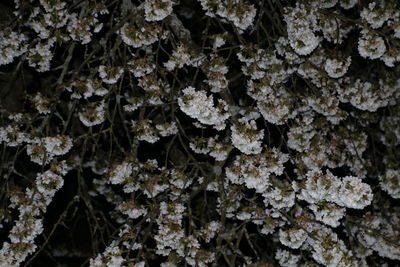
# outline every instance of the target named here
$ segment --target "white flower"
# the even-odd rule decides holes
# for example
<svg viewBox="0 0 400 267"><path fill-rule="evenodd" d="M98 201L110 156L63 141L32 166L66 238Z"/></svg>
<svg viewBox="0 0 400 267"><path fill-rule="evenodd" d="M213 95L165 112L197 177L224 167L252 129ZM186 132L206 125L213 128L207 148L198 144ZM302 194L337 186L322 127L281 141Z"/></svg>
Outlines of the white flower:
<svg viewBox="0 0 400 267"><path fill-rule="evenodd" d="M306 8L303 4L297 3L296 8L286 8L285 12L284 19L287 24L287 28L289 44L297 54L302 55L307 55L314 51L320 42L320 38L315 35L314 32L317 28L317 18L313 9Z"/></svg>
<svg viewBox="0 0 400 267"><path fill-rule="evenodd" d="M93 33L92 32L92 31L96 33L96 32L100 31L102 27L102 23L99 23L99 22L96 16L92 15L87 16L82 18L80 18L78 14L74 13L73 13L69 17L70 20L67 26L67 30L69 33L69 35L73 40L81 42L82 45L87 44L91 42ZM94 31L90 29L94 27Z"/></svg>
<svg viewBox="0 0 400 267"><path fill-rule="evenodd" d="M212 96L208 96L204 91L197 91L192 87L188 87L183 90L184 95L178 99L178 103L180 108L184 113L193 118L198 119L201 123L209 125L213 125L215 129L219 130L223 130L226 126L225 122L230 116L228 112L227 113L228 107L226 102L222 100L218 100L218 104L217 107L214 107L214 103Z"/></svg>
<svg viewBox="0 0 400 267"><path fill-rule="evenodd" d="M266 98L257 102L257 108L260 112L265 120L272 124L281 125L286 123L290 119L294 118L297 114L297 109L294 108L295 100L287 91L284 87L281 87L276 90L266 95Z"/></svg>
<svg viewBox="0 0 400 267"><path fill-rule="evenodd" d="M17 267L32 253L36 250L37 247L34 242L34 239L43 232L42 214L46 212L47 207L51 202L55 193L63 186L63 180L61 176L66 174L68 166L63 161L58 163L58 165L53 165L51 169L37 175L33 188L27 188L23 197L24 201L19 197L15 197L10 206L15 208L17 205L20 214L13 227L10 231L9 238L12 243L4 242L1 250L0 251L0 265L3 266Z"/></svg>
<svg viewBox="0 0 400 267"><path fill-rule="evenodd" d="M112 241L110 245L106 248L104 252L100 254L95 258L90 260L89 265L90 263L90 267L101 267L105 266L110 267L121 267L125 259L121 256L122 252L118 246L118 245L117 241Z"/></svg>
<svg viewBox="0 0 400 267"><path fill-rule="evenodd" d="M217 49L222 46L226 43L225 39L222 37L224 36L216 35L213 42L213 49Z"/></svg>
<svg viewBox="0 0 400 267"><path fill-rule="evenodd" d="M220 229L221 227L221 223L217 221L211 221L211 222L207 224L204 228L199 231L201 236L205 241L207 243L215 236Z"/></svg>
<svg viewBox="0 0 400 267"><path fill-rule="evenodd" d="M147 214L147 209L143 208L137 207L133 201L129 201L131 202L122 202L118 205L117 205L116 209L126 215L130 218L132 219L136 219Z"/></svg>
<svg viewBox="0 0 400 267"><path fill-rule="evenodd" d="M44 8L46 12L50 13L56 10L60 10L65 8L66 4L66 2L60 1L54 1L44 0L40 0L40 5Z"/></svg>
<svg viewBox="0 0 400 267"><path fill-rule="evenodd" d="M289 247L293 249L298 249L304 242L307 238L307 234L303 229L299 229L293 228L292 229L284 230L281 229L279 232L279 239L282 244Z"/></svg>
<svg viewBox="0 0 400 267"><path fill-rule="evenodd" d="M396 49L392 48L388 49L390 50L385 51L387 52L381 57L381 59L385 64L386 66L390 67L394 67L396 62L399 62L400 60L400 51Z"/></svg>
<svg viewBox="0 0 400 267"><path fill-rule="evenodd" d="M295 267L299 266L298 262L300 261L301 257L302 256L292 254L292 253L286 250L278 249L276 253L275 254L275 259L279 261L280 266L285 267Z"/></svg>
<svg viewBox="0 0 400 267"><path fill-rule="evenodd" d="M145 141L149 143L153 143L157 142L160 138L156 129L152 124L152 120L142 120L138 121L132 121L132 129L135 133L137 138L141 141Z"/></svg>
<svg viewBox="0 0 400 267"><path fill-rule="evenodd" d="M93 103L82 112L78 113L80 121L86 126L89 127L103 123L105 119L105 105L104 101L99 102L101 103Z"/></svg>
<svg viewBox="0 0 400 267"><path fill-rule="evenodd" d="M357 209L362 209L370 204L372 200L372 191L369 185L362 182L360 178L352 176L347 176L341 179L333 175L331 172L327 171L325 175L319 170L312 170L307 173L307 179L304 188L298 198L305 200L311 204L327 201L335 203L340 206Z"/></svg>
<svg viewBox="0 0 400 267"><path fill-rule="evenodd" d="M135 58L133 59L127 63L129 71L134 74L135 77L137 78L145 76L153 72L156 67L156 66L150 58Z"/></svg>
<svg viewBox="0 0 400 267"><path fill-rule="evenodd" d="M216 142L212 144L214 145L209 145L211 148L211 150L209 154L211 157L215 158L216 161L223 161L227 159L229 152L228 147L218 142Z"/></svg>
<svg viewBox="0 0 400 267"><path fill-rule="evenodd" d="M125 99L130 103L123 106L123 107L126 112L132 112L136 110L144 104L144 102L143 98L135 97L126 97Z"/></svg>
<svg viewBox="0 0 400 267"><path fill-rule="evenodd" d="M177 122L171 122L173 123L169 123L159 124L155 126L157 130L158 130L160 135L164 137L177 134L178 133L178 129L176 123Z"/></svg>
<svg viewBox="0 0 400 267"><path fill-rule="evenodd" d="M318 1L320 3L318 3L320 8L326 8L326 9L334 7L338 1L339 0L322 0Z"/></svg>
<svg viewBox="0 0 400 267"><path fill-rule="evenodd" d="M382 107L387 106L392 95L390 91L386 92L382 90L384 86L380 87L369 82L362 82L361 80L357 79L355 83L347 86L342 86L337 88L339 99L343 103L349 102L355 107L361 110L367 110L365 111L375 112L378 108Z"/></svg>
<svg viewBox="0 0 400 267"><path fill-rule="evenodd" d="M177 47L174 50L168 61L164 63L164 67L169 71L171 71L177 68L179 69L184 67L186 65L195 67L199 67L204 61L204 55L202 54L194 54L188 47L181 43L179 43Z"/></svg>
<svg viewBox="0 0 400 267"><path fill-rule="evenodd" d="M248 154L259 154L262 150L262 140L264 136L264 130L257 131L257 127L254 120L248 121L243 119L239 119L239 126L232 125L231 128L232 133L231 138L232 144L237 148L243 153Z"/></svg>
<svg viewBox="0 0 400 267"><path fill-rule="evenodd" d="M285 189L277 188L279 187L273 187L275 188L269 187L265 193L263 193L264 201L266 205L270 204L276 209L288 208L292 207L295 203L295 195L294 191L289 188Z"/></svg>
<svg viewBox="0 0 400 267"><path fill-rule="evenodd" d="M59 135L57 136L44 138L43 141L45 147L48 153L51 154L58 156L66 154L72 147L72 140L69 136L65 136Z"/></svg>
<svg viewBox="0 0 400 267"><path fill-rule="evenodd" d="M0 31L0 65L3 65L11 63L14 59L14 58L19 56L23 54L27 51L27 47L26 42L28 39L27 35L17 33L12 31L6 32L8 31L2 30L4 31Z"/></svg>
<svg viewBox="0 0 400 267"><path fill-rule="evenodd" d="M22 221L18 221L15 226L11 229L9 236L11 242L15 244L18 243L33 243L34 239L43 232L43 226L42 219L28 218L26 220Z"/></svg>
<svg viewBox="0 0 400 267"><path fill-rule="evenodd" d="M255 189L259 193L266 193L270 183L269 178L271 174L282 175L284 168L283 164L288 160L288 155L282 153L276 149L267 149L267 151L263 153L249 156L244 154L237 156L233 164L233 166L225 168L226 178L230 183L239 185L244 184L250 189ZM291 203L293 198L290 191L287 195L286 203ZM274 203L278 203L279 201L278 197L274 201Z"/></svg>
<svg viewBox="0 0 400 267"><path fill-rule="evenodd" d="M40 114L48 114L51 112L50 109L50 100L46 97L42 96L42 95L40 92L35 95L35 96L32 100L32 101L35 106L35 107Z"/></svg>
<svg viewBox="0 0 400 267"><path fill-rule="evenodd" d="M297 54L302 55L308 55L316 49L320 42L320 38L319 38L314 34L310 31L305 31L303 32L299 32L295 34L290 35L289 42L290 45Z"/></svg>
<svg viewBox="0 0 400 267"><path fill-rule="evenodd" d="M163 31L162 28L156 25L146 25L143 27L138 28L127 23L125 23L118 32L120 36L124 43L135 48L138 48L143 46L147 46L152 44L161 38L165 38L166 36Z"/></svg>
<svg viewBox="0 0 400 267"><path fill-rule="evenodd" d="M332 78L339 78L343 76L347 71L351 63L351 57L348 57L344 60L332 59L328 58L325 63L324 68L328 75Z"/></svg>
<svg viewBox="0 0 400 267"><path fill-rule="evenodd" d="M124 71L123 72L123 68L119 67L111 67L109 66L107 67L103 65L100 65L98 69L99 75L103 82L109 84L115 84L120 78Z"/></svg>
<svg viewBox="0 0 400 267"><path fill-rule="evenodd" d="M336 15L333 15L337 13L334 10L334 14L320 17L319 25L323 34L323 35L326 40L335 44L342 44L344 40L344 39L348 34L354 27L353 25L349 25L337 19Z"/></svg>
<svg viewBox="0 0 400 267"><path fill-rule="evenodd" d="M337 193L341 184L340 179L335 176L329 171L324 175L321 170L311 170L306 173L307 179L305 183L305 189L302 189L301 193L299 196L299 198L303 199L312 204L315 203L325 201L337 201Z"/></svg>
<svg viewBox="0 0 400 267"><path fill-rule="evenodd" d="M51 161L54 157L54 154L51 154L47 152L45 147L41 140L39 139L34 139L36 140L31 140L31 143L27 145L27 155L30 156L31 161L41 165L46 165L51 162Z"/></svg>
<svg viewBox="0 0 400 267"><path fill-rule="evenodd" d="M400 38L400 12L398 11L394 13L391 20L388 21L388 26L394 31L394 35L393 36L398 39Z"/></svg>
<svg viewBox="0 0 400 267"><path fill-rule="evenodd" d="M132 173L134 169L132 164L127 162L124 162L120 164L109 170L108 175L108 182L112 184L120 184L125 183Z"/></svg>
<svg viewBox="0 0 400 267"><path fill-rule="evenodd" d="M233 23L240 30L240 34L244 30L245 30L252 25L257 12L255 7L247 2L240 0L231 0L220 2L217 4L210 0L199 0L202 7L206 12L206 16L214 17L217 15Z"/></svg>
<svg viewBox="0 0 400 267"><path fill-rule="evenodd" d="M362 209L367 206L370 205L373 197L371 187L367 184L362 182L360 178L352 176L347 176L342 179L342 183L339 189L338 193L339 201L336 201L338 204L349 208Z"/></svg>
<svg viewBox="0 0 400 267"><path fill-rule="evenodd" d="M28 54L28 58L29 66L34 67L39 72L44 72L49 70L50 68L50 62L53 57L53 54L51 50L55 42L55 38L51 38L50 40L49 38L47 43L37 43L35 47L30 49Z"/></svg>
<svg viewBox="0 0 400 267"><path fill-rule="evenodd" d="M372 29L377 29L383 26L384 23L391 17L393 10L393 9L386 5L381 8L377 8L376 6L377 2L373 2L369 3L368 8L365 8L361 11L360 16L362 19L366 20Z"/></svg>
<svg viewBox="0 0 400 267"><path fill-rule="evenodd" d="M175 5L175 2L170 0L145 0L144 4L145 18L148 21L160 21L171 14L173 10L173 5Z"/></svg>
<svg viewBox="0 0 400 267"><path fill-rule="evenodd" d="M319 205L313 204L309 205L309 208L314 212L316 219L332 227L338 227L340 224L339 220L344 217L345 213L345 209L341 208L336 205L332 203L326 203Z"/></svg>
<svg viewBox="0 0 400 267"><path fill-rule="evenodd" d="M29 138L28 137L24 132L20 132L19 128L17 126L11 125L6 126L8 127L0 127L0 143L4 142L7 146L12 147L14 147L19 145L25 142L29 142Z"/></svg>
<svg viewBox="0 0 400 267"><path fill-rule="evenodd" d="M210 151L209 143L207 139L208 138L193 138L189 144L189 147L195 152L199 154L208 154Z"/></svg>
<svg viewBox="0 0 400 267"><path fill-rule="evenodd" d="M387 169L384 175L379 176L381 188L385 191L392 197L396 199L400 199L400 170L388 169Z"/></svg>
<svg viewBox="0 0 400 267"><path fill-rule="evenodd" d="M358 43L358 50L360 55L365 58L376 59L382 57L386 50L386 46L384 41L383 38L377 35L372 34L365 31L362 31Z"/></svg>

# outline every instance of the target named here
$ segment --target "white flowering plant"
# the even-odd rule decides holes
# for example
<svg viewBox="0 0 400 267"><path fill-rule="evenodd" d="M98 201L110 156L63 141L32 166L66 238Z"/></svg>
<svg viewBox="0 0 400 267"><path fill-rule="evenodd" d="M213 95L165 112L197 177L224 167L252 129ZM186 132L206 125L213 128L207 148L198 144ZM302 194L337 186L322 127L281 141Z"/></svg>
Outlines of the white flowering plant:
<svg viewBox="0 0 400 267"><path fill-rule="evenodd" d="M393 0L263 0L86 0L16 0L0 2L0 266L96 266L125 267L164 266L396 266L400 265L400 43L400 2Z"/></svg>

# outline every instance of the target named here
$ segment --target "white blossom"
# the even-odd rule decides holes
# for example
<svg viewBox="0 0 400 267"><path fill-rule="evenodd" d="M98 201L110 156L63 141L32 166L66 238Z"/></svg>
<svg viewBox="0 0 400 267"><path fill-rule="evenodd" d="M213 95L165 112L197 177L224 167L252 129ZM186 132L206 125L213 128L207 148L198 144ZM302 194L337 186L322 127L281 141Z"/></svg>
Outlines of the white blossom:
<svg viewBox="0 0 400 267"><path fill-rule="evenodd" d="M206 16L214 17L217 15L233 23L237 27L241 30L245 30L252 25L257 12L254 5L250 4L245 1L241 0L231 0L222 2L216 6L211 0L199 0L202 7L206 12Z"/></svg>
<svg viewBox="0 0 400 267"><path fill-rule="evenodd" d="M145 141L149 143L153 143L157 142L160 138L156 129L152 124L152 120L143 120L139 121L132 121L132 130L136 133L136 137L141 141Z"/></svg>
<svg viewBox="0 0 400 267"><path fill-rule="evenodd" d="M362 19L366 20L372 29L376 29L382 27L385 22L391 17L393 10L393 9L388 6L385 6L381 8L378 8L376 2L373 2L369 3L368 8L364 8L361 12L360 15Z"/></svg>
<svg viewBox="0 0 400 267"><path fill-rule="evenodd" d="M328 58L326 61L324 66L325 70L330 77L333 78L339 78L346 74L347 71L351 63L351 57L347 57L345 60L331 59Z"/></svg>
<svg viewBox="0 0 400 267"><path fill-rule="evenodd" d="M178 103L180 108L184 113L193 118L198 119L201 123L209 125L213 125L217 130L223 130L226 126L225 122L230 116L227 111L228 107L225 101L221 100L218 100L218 104L215 108L212 96L208 96L204 91L197 91L192 87L188 87L183 90L184 95L178 99Z"/></svg>
<svg viewBox="0 0 400 267"><path fill-rule="evenodd" d="M124 162L116 166L109 170L108 175L108 181L112 184L121 184L125 182L130 176L133 173L134 169L133 165L131 163L127 162Z"/></svg>
<svg viewBox="0 0 400 267"><path fill-rule="evenodd" d="M314 51L321 41L320 38L315 35L314 32L317 28L316 16L314 10L308 10L305 6L301 4L297 4L296 8L286 8L284 19L287 24L287 28L289 43L295 52L300 55L307 55Z"/></svg>
<svg viewBox="0 0 400 267"><path fill-rule="evenodd" d="M50 62L53 57L53 54L51 50L55 42L55 38L50 38L47 43L37 43L35 47L30 49L28 53L28 58L29 66L33 67L34 68L39 72L44 72L49 70L50 68Z"/></svg>
<svg viewBox="0 0 400 267"><path fill-rule="evenodd" d="M376 59L377 59L383 56L386 50L386 46L384 41L383 38L377 35L370 33L366 31L362 31L358 43L358 50L360 55L365 58Z"/></svg>
<svg viewBox="0 0 400 267"><path fill-rule="evenodd" d="M162 38L166 37L163 32L162 29L157 26L147 25L138 28L127 23L120 28L119 34L124 43L135 48L138 48L144 46L150 45Z"/></svg>
<svg viewBox="0 0 400 267"><path fill-rule="evenodd" d="M4 31L0 31L0 65L4 65L13 62L14 58L15 58L23 54L27 51L27 47L26 42L28 39L27 35L16 33L18 32L2 30Z"/></svg>
<svg viewBox="0 0 400 267"><path fill-rule="evenodd" d="M300 261L301 257L302 256L292 254L292 253L286 250L278 249L275 254L275 259L279 261L280 266L285 267L294 267L298 266L298 262Z"/></svg>
<svg viewBox="0 0 400 267"><path fill-rule="evenodd" d="M307 234L303 229L299 229L293 228L292 229L282 230L282 228L279 232L279 239L282 244L289 247L293 249L297 249L304 243L307 238Z"/></svg>
<svg viewBox="0 0 400 267"><path fill-rule="evenodd" d="M43 139L44 146L49 154L52 154L58 156L66 154L71 148L72 146L72 140L69 136L65 136L60 135L52 137L47 137Z"/></svg>
<svg viewBox="0 0 400 267"><path fill-rule="evenodd" d="M0 127L0 143L4 142L7 146L12 147L18 146L19 145L25 142L28 142L29 140L28 136L23 132L18 129L20 128L14 125L9 125L6 127Z"/></svg>
<svg viewBox="0 0 400 267"><path fill-rule="evenodd" d="M241 123L237 126L233 125L231 127L232 134L231 136L232 144L237 148L243 153L248 154L259 154L262 150L262 140L264 136L264 129L258 131L256 124L254 120L248 121L240 118L239 123Z"/></svg>
<svg viewBox="0 0 400 267"><path fill-rule="evenodd" d="M95 259L91 258L89 263L91 267L101 267L105 265L111 267L121 267L124 262L124 258L121 256L122 252L118 245L117 241L112 241L110 245L108 245L103 253L97 255Z"/></svg>
<svg viewBox="0 0 400 267"><path fill-rule="evenodd" d="M159 124L155 126L157 130L158 130L160 135L164 137L177 134L178 132L178 128L176 123L174 122L170 123Z"/></svg>
<svg viewBox="0 0 400 267"><path fill-rule="evenodd" d="M102 102L98 103L93 103L82 112L78 113L80 121L86 126L89 127L103 123L105 119L105 104L103 100Z"/></svg>
<svg viewBox="0 0 400 267"><path fill-rule="evenodd" d="M170 0L146 0L144 3L145 17L147 21L160 21L171 14L173 9L172 8L175 3L174 1Z"/></svg>
<svg viewBox="0 0 400 267"><path fill-rule="evenodd" d="M391 169L387 169L384 175L380 175L379 177L380 183L381 188L385 191L392 197L396 199L400 198L400 172L399 170Z"/></svg>
<svg viewBox="0 0 400 267"><path fill-rule="evenodd" d="M123 73L124 72L122 68L118 67L112 67L101 65L100 65L98 69L100 78L102 79L104 83L110 84L114 84L119 80Z"/></svg>

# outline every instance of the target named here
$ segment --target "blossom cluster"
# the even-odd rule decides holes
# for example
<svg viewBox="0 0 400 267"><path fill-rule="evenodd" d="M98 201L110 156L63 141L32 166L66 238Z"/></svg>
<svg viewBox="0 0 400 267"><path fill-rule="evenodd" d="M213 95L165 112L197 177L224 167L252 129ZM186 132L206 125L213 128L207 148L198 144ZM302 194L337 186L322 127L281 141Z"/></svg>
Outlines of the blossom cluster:
<svg viewBox="0 0 400 267"><path fill-rule="evenodd" d="M83 265L98 266L314 266L395 266L400 260L400 209L397 202L400 197L400 77L400 4L395 1L320 0L292 1L209 0L187 1L166 0L115 1L15 0L13 8L0 23L0 176L2 183L0 190L0 233L4 238L0 247L0 266L45 266L49 264L68 265L71 258Z"/></svg>

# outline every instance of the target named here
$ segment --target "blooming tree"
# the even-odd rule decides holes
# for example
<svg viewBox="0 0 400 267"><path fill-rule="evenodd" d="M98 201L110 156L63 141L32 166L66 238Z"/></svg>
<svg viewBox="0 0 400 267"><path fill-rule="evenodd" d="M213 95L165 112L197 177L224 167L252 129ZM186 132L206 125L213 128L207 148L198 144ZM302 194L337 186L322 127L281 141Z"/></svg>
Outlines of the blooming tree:
<svg viewBox="0 0 400 267"><path fill-rule="evenodd" d="M400 3L395 1L319 0L114 0L16 0L1 2L0 55L0 186L0 266L137 266L394 266L400 262L400 123Z"/></svg>

